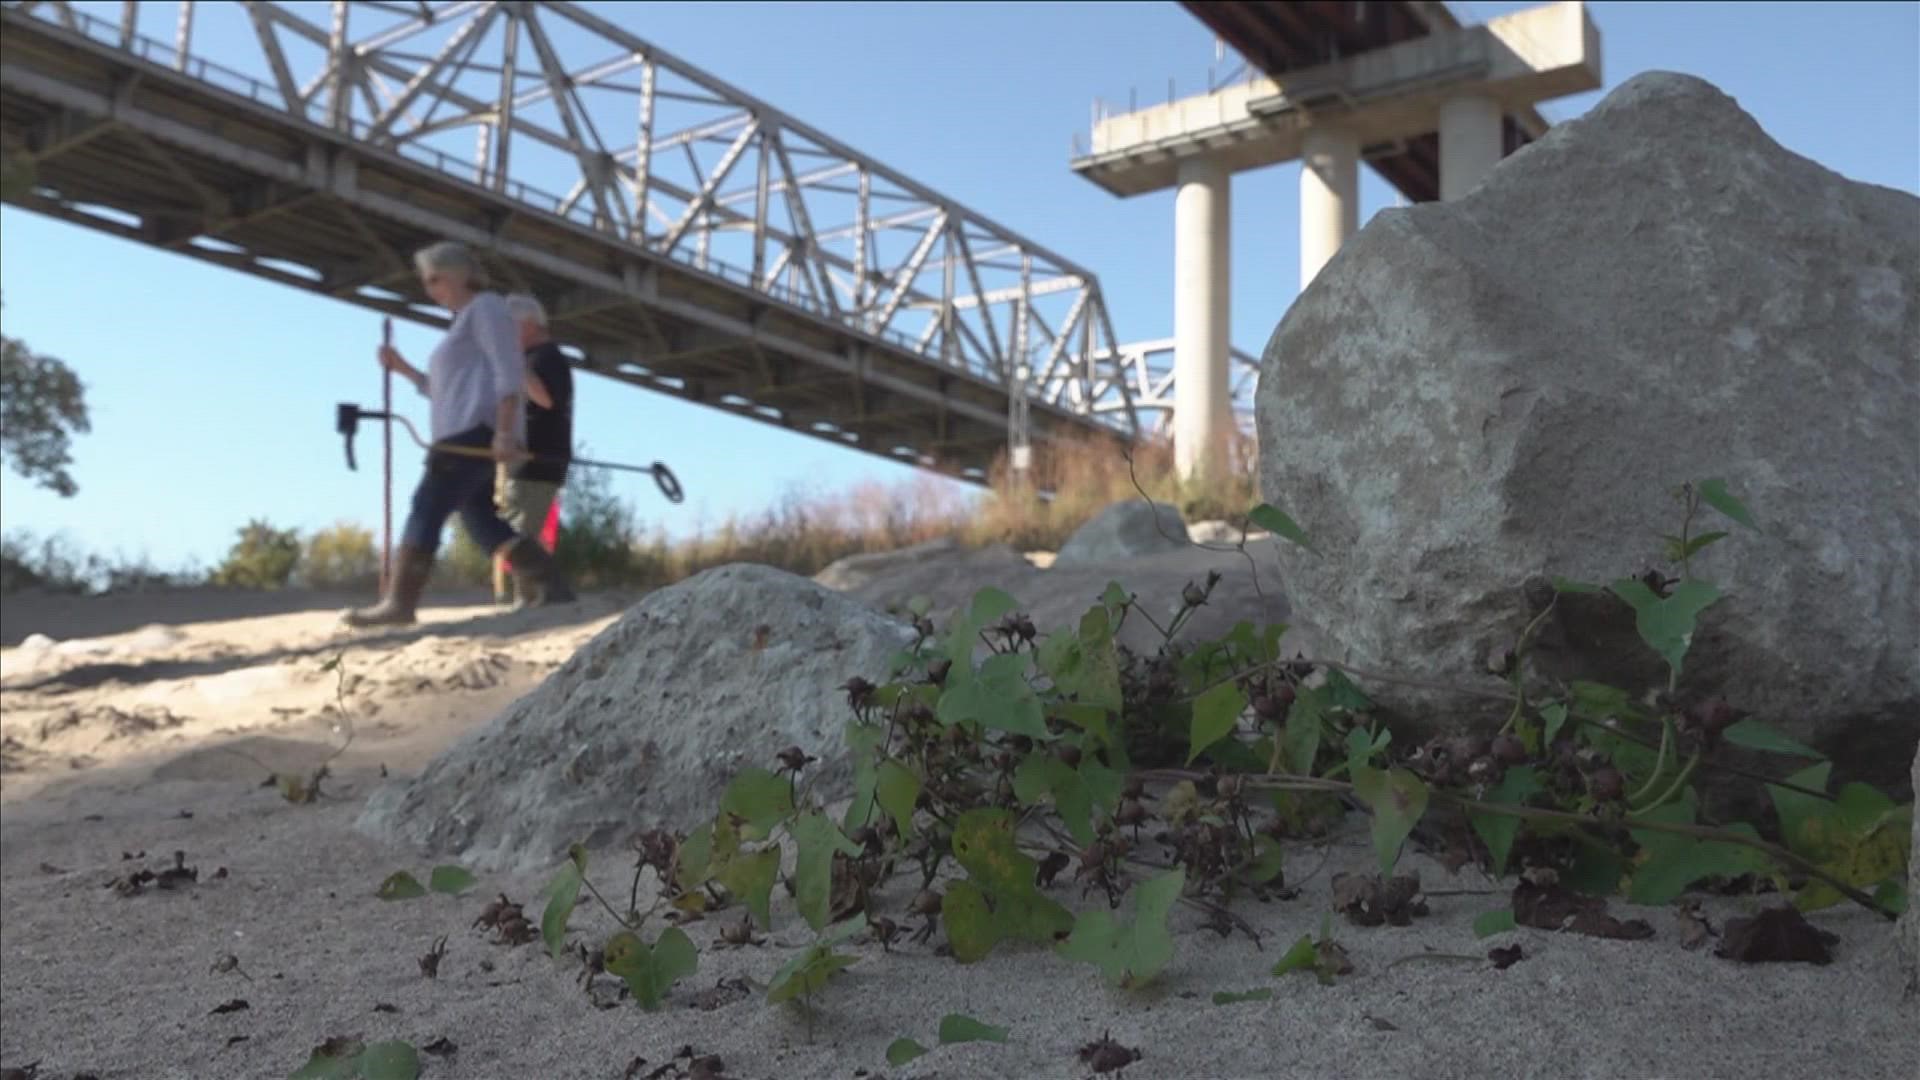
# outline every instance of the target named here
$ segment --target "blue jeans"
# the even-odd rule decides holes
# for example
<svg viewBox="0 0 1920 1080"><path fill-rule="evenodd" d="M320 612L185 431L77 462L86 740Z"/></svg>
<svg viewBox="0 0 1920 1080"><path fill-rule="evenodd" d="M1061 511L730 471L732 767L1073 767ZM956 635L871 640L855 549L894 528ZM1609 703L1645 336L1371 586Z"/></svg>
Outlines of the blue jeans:
<svg viewBox="0 0 1920 1080"><path fill-rule="evenodd" d="M518 535L498 514L494 501L495 462L489 458L433 452L427 455L425 472L414 493L402 536L402 544L430 555L437 551L446 520L458 512L471 539L489 556ZM444 444L491 448L491 426L481 425L442 440Z"/></svg>

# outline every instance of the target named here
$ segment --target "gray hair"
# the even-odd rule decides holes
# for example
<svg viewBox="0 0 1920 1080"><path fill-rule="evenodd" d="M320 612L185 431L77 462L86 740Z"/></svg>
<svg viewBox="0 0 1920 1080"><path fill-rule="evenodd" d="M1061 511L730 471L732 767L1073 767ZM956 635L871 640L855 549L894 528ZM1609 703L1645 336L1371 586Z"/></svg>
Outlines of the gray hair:
<svg viewBox="0 0 1920 1080"><path fill-rule="evenodd" d="M518 322L530 322L536 326L543 328L547 326L547 316L543 307L534 296L524 293L516 293L506 297L506 304L509 314Z"/></svg>
<svg viewBox="0 0 1920 1080"><path fill-rule="evenodd" d="M467 246L454 241L442 241L417 251L414 255L415 268L423 276L433 272L453 272L463 277L470 289L478 290L486 288L489 283L485 269Z"/></svg>

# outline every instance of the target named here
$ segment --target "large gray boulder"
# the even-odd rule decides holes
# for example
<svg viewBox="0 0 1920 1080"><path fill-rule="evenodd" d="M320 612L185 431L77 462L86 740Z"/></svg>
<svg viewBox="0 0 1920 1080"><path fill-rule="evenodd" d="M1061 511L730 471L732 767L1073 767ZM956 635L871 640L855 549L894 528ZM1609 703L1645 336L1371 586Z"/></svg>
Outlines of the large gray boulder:
<svg viewBox="0 0 1920 1080"><path fill-rule="evenodd" d="M1683 698L1715 693L1833 755L1839 767L1898 791L1920 719L1920 198L1851 180L1778 146L1732 99L1696 77L1652 72L1626 81L1589 112L1507 159L1466 199L1382 211L1319 274L1278 325L1266 349L1257 400L1263 495L1300 521L1325 557L1279 545L1288 594L1300 612L1356 665L1457 682L1486 678L1483 665L1514 642L1557 576L1601 583L1665 568L1659 534L1680 531L1674 489L1686 480L1721 478L1747 502L1764 533L1749 532L1708 511L1691 528L1733 533L1693 559L1693 573L1719 585L1724 598L1703 615L1680 685ZM1636 639L1631 611L1608 599L1560 606L1537 654L1552 675L1660 687L1665 669ZM1401 713L1462 717L1463 700L1370 683L1375 695Z"/></svg>
<svg viewBox="0 0 1920 1080"><path fill-rule="evenodd" d="M1116 561L1179 550L1189 545L1188 529L1177 507L1168 504L1135 499L1116 503L1106 508L1073 533L1057 552L1053 566L1073 566Z"/></svg>
<svg viewBox="0 0 1920 1080"><path fill-rule="evenodd" d="M805 776L819 775L817 792L828 798L852 793L843 727L850 714L842 686L852 675L883 682L892 656L913 640L910 627L806 579L754 563L718 567L651 594L594 638L536 689L442 754L417 776L376 790L356 824L361 831L432 857L451 857L477 868L515 872L550 869L576 840L592 846L624 840L633 830L660 825L687 829L716 812L722 790L742 766L777 768L776 754L793 744L820 758Z"/></svg>
<svg viewBox="0 0 1920 1080"><path fill-rule="evenodd" d="M837 559L812 577L815 582L837 591L846 591L936 556L950 553L958 550L958 543L953 537L941 537L926 542L892 550L861 553Z"/></svg>

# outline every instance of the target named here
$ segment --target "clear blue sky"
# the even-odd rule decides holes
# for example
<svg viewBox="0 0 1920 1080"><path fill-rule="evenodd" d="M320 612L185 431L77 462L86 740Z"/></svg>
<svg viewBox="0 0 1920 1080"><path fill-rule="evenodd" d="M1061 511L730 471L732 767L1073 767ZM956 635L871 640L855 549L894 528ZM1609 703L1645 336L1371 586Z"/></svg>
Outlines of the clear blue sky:
<svg viewBox="0 0 1920 1080"><path fill-rule="evenodd" d="M65 534L92 552L149 557L166 566L215 564L249 517L309 530L343 518L379 526L378 437L362 438L362 471L347 473L330 423L336 401L378 402L375 313L7 207L0 211L0 329L70 363L85 381L94 430L76 440L77 497L62 500L5 470L0 479L4 529ZM1172 194L1117 200L1069 172L1070 138L1088 127L1091 100L1163 97L1170 75L1183 95L1199 88L1214 57L1212 36L1175 3L719 5L715 3L588 4L641 36L1098 273L1123 341L1166 336L1172 331ZM1693 73L1728 91L1783 145L1855 179L1920 191L1920 4L1590 4L1602 36L1606 88L1542 107L1553 121L1577 116L1624 79L1653 68ZM672 535L763 509L791 491L828 492L907 477L905 467L608 380L583 376L575 432L603 459L671 462L689 493L685 505L668 505L644 477L616 474L616 490ZM1232 323L1235 345L1256 354L1297 291L1297 164L1236 175L1232 195ZM252 48L235 18L199 32L194 48L246 69ZM176 4L149 4L142 32L167 40ZM426 355L431 329L398 323L397 344L412 357ZM1394 201L1391 190L1365 172L1362 219ZM1480 3L1453 7L1475 23L1530 4ZM395 454L400 507L417 471L414 453ZM119 3L75 5L113 19Z"/></svg>

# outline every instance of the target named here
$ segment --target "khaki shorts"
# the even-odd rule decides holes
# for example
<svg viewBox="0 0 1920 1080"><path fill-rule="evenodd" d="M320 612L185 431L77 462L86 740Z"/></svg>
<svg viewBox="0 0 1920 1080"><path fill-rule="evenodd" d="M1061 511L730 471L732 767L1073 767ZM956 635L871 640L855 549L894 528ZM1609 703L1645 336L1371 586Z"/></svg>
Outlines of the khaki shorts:
<svg viewBox="0 0 1920 1080"><path fill-rule="evenodd" d="M508 476L506 465L498 465L496 469L495 502L503 519L518 535L538 541L549 512L561 485L552 482L518 479Z"/></svg>

